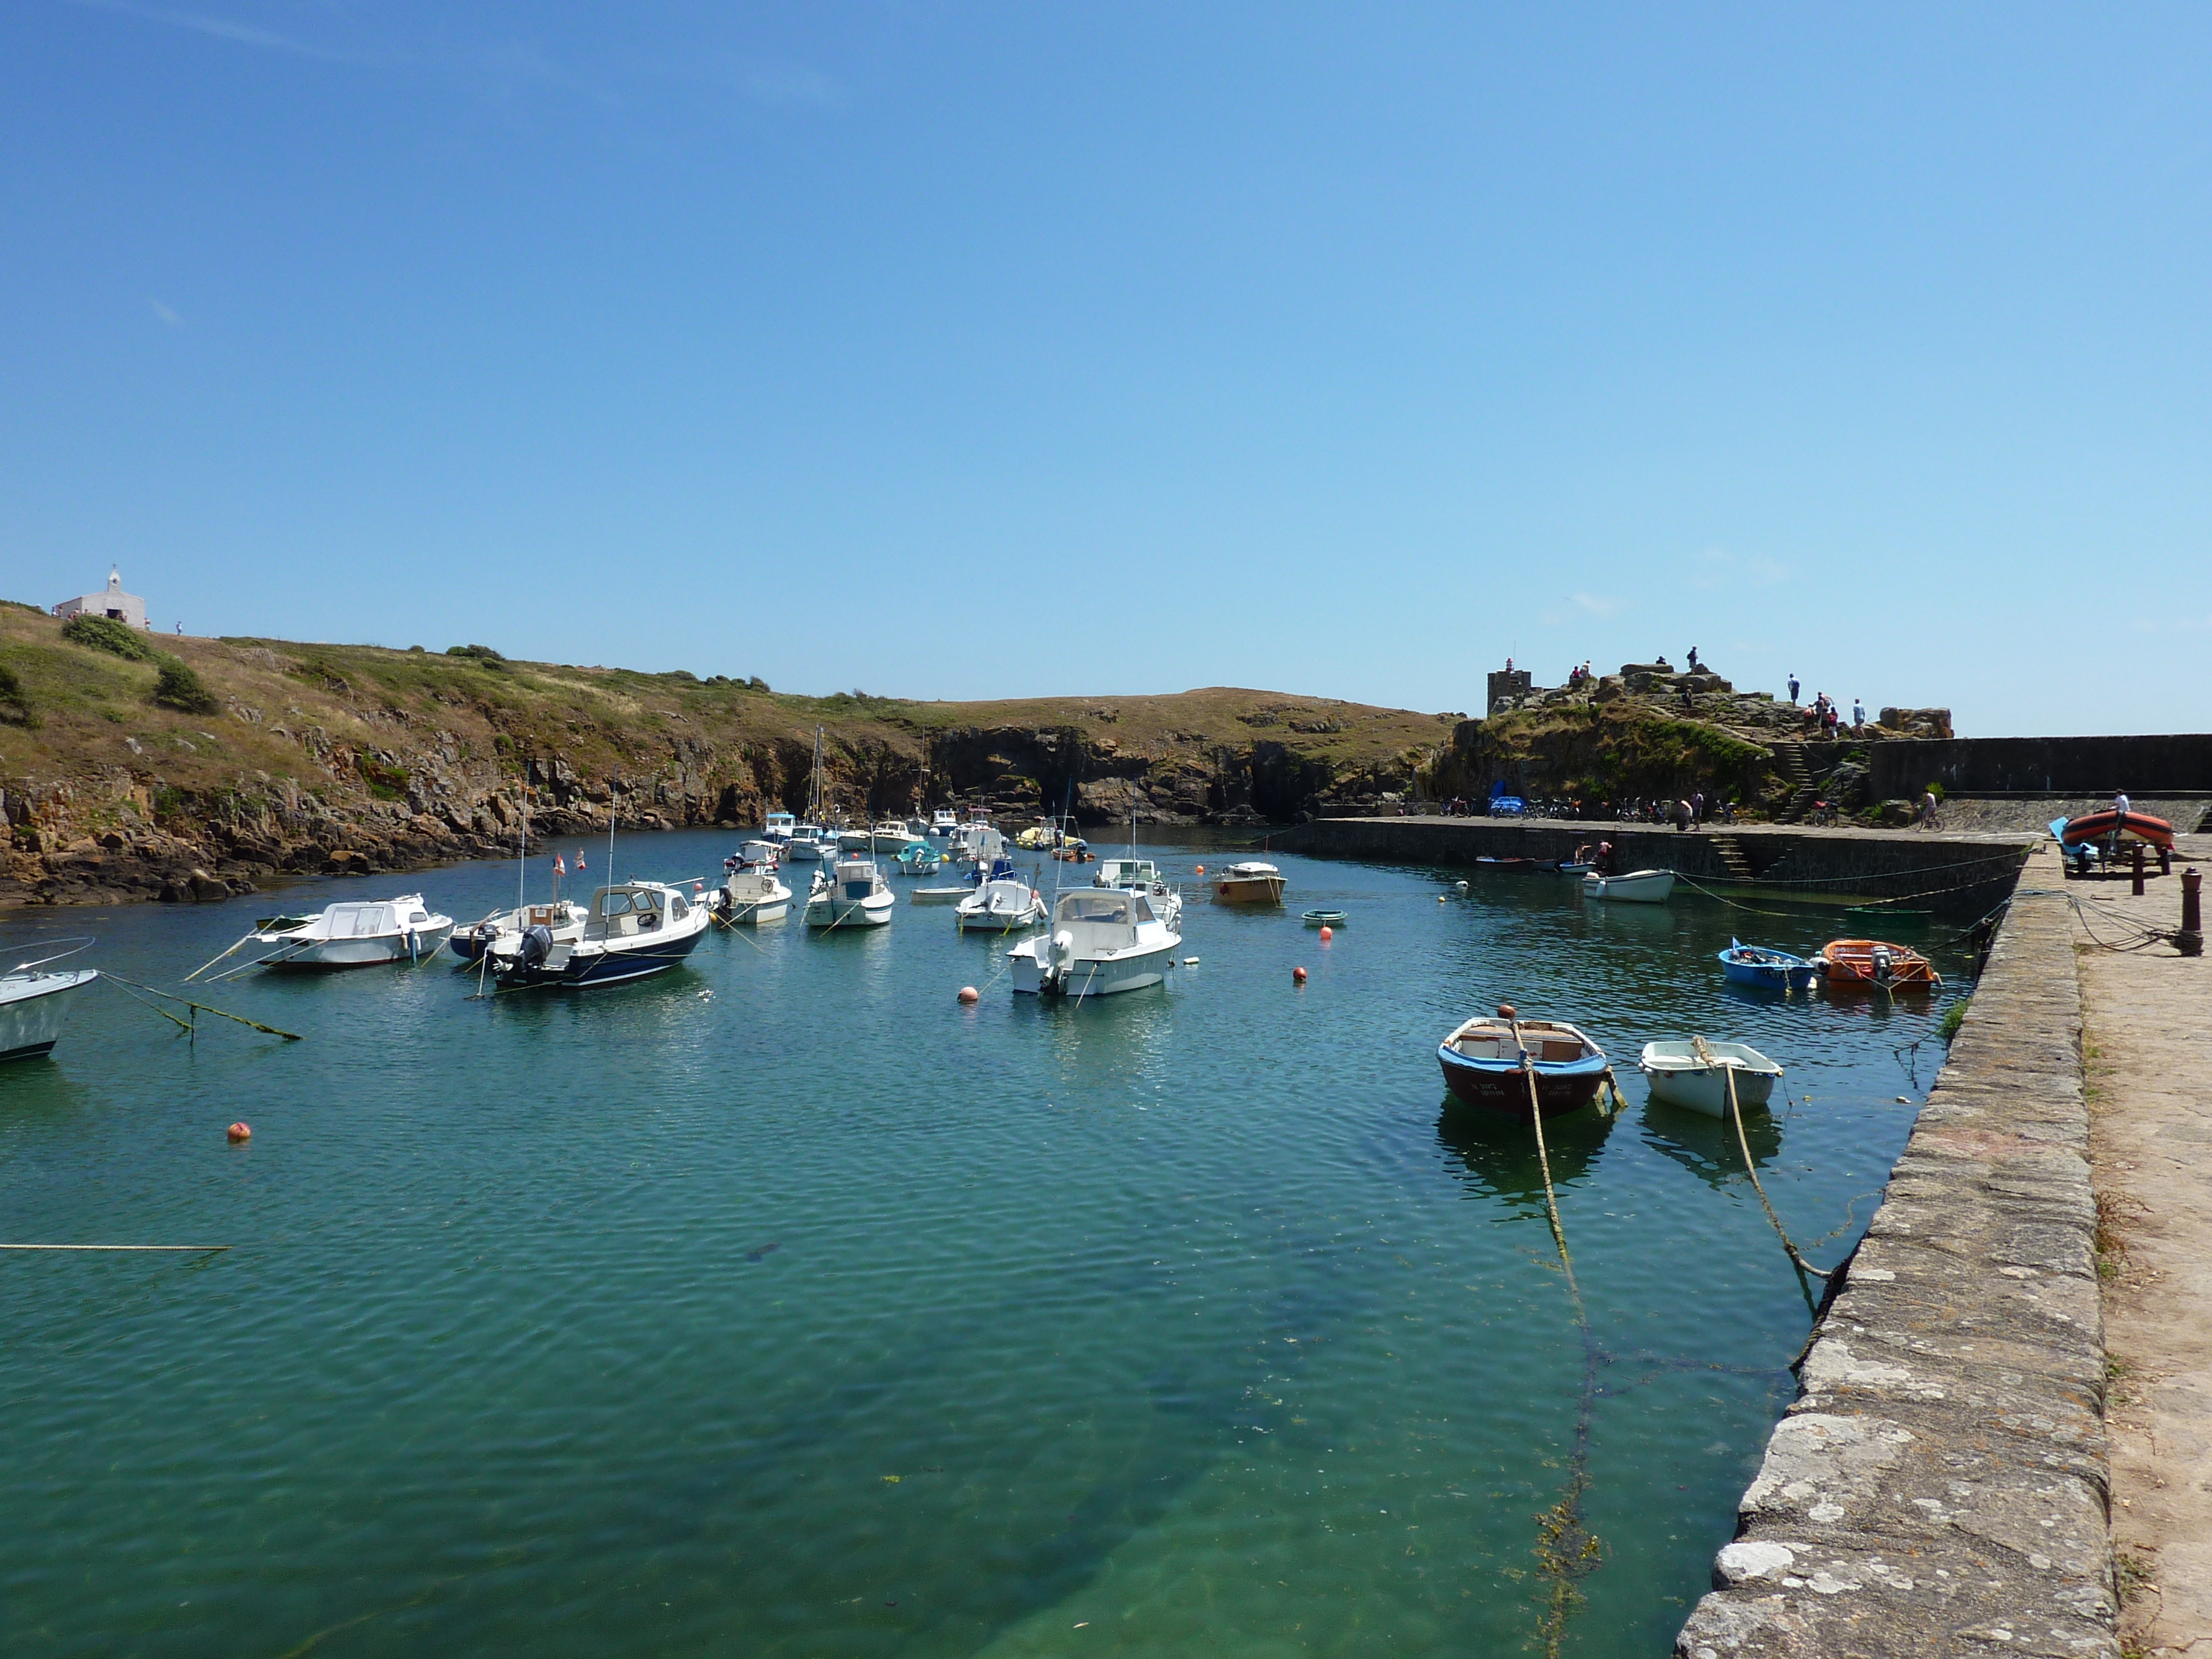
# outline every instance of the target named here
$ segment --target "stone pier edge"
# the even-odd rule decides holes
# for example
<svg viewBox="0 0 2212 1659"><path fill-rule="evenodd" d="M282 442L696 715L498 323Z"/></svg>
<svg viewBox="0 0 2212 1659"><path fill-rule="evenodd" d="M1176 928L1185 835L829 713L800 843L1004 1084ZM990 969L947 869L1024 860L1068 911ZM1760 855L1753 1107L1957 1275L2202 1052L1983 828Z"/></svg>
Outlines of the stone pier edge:
<svg viewBox="0 0 2212 1659"><path fill-rule="evenodd" d="M2068 910L2054 855L2031 858L1960 1030L1800 1370L1801 1395L1772 1432L1759 1474L1741 1498L1737 1537L1717 1553L1712 1592L1701 1599L1675 1641L1677 1659L1750 1659L1756 1656L2118 1655L2102 1401L2106 1383L2081 1047L2081 1000Z"/></svg>

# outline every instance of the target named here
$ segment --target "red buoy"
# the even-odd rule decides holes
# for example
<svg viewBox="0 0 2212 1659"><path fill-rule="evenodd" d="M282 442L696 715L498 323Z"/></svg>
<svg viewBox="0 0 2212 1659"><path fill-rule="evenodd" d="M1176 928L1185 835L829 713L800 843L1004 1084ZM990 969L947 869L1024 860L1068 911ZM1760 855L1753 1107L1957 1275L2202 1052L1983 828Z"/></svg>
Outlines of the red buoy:
<svg viewBox="0 0 2212 1659"><path fill-rule="evenodd" d="M1301 985L1306 982L1308 977L1307 969L1303 966L1297 966L1293 969L1292 977L1295 983Z"/></svg>
<svg viewBox="0 0 2212 1659"><path fill-rule="evenodd" d="M962 987L957 994L957 1001L963 1006L973 1006L980 1000L980 994L976 988L971 986Z"/></svg>
<svg viewBox="0 0 2212 1659"><path fill-rule="evenodd" d="M250 1139L252 1133L250 1127L243 1121L234 1121L228 1127L227 1138L232 1144L241 1143Z"/></svg>
<svg viewBox="0 0 2212 1659"><path fill-rule="evenodd" d="M1328 942L1333 939L1333 927L1324 924L1319 930L1319 939L1324 943Z"/></svg>

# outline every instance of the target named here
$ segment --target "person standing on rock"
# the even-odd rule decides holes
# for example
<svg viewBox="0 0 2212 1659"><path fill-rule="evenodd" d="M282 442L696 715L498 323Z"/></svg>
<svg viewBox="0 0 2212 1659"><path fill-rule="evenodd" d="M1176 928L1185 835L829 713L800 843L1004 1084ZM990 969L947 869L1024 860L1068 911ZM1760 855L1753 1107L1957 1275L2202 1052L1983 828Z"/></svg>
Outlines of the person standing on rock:
<svg viewBox="0 0 2212 1659"><path fill-rule="evenodd" d="M1793 707L1797 704L1800 692L1800 682L1793 672L1790 676L1788 681L1789 699Z"/></svg>
<svg viewBox="0 0 2212 1659"><path fill-rule="evenodd" d="M1862 701L1855 696L1854 703L1853 722L1855 736L1862 733L1866 722L1866 715Z"/></svg>
<svg viewBox="0 0 2212 1659"><path fill-rule="evenodd" d="M1698 648L1693 645L1689 650L1687 656L1687 670L1692 672L1697 672L1699 666L1698 657Z"/></svg>

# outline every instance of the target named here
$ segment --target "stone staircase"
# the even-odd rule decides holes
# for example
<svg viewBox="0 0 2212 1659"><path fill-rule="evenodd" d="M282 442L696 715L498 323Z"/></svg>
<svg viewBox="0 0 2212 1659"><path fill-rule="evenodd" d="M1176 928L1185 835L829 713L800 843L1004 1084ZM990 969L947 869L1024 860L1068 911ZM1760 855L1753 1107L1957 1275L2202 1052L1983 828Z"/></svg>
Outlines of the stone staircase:
<svg viewBox="0 0 2212 1659"><path fill-rule="evenodd" d="M1729 881L1747 884L1755 880L1755 874L1737 838L1732 833L1715 832L1709 835L1710 844L1726 868Z"/></svg>
<svg viewBox="0 0 2212 1659"><path fill-rule="evenodd" d="M1818 794L1818 785L1807 759L1802 742L1776 743L1770 747L1778 772L1792 789L1790 799L1776 816L1777 823L1793 823L1801 822Z"/></svg>

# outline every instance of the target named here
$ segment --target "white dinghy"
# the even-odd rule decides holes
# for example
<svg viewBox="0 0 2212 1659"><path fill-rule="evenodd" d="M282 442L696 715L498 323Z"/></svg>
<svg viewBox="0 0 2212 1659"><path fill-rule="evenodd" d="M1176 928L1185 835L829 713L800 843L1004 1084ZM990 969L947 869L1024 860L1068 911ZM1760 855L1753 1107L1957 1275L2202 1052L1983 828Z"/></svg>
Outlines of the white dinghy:
<svg viewBox="0 0 2212 1659"><path fill-rule="evenodd" d="M1120 890L1093 890L1066 892L1058 899L1049 932L1024 941L1009 951L1012 990L1018 994L1086 997L1132 990L1160 983L1173 963L1182 937L1156 916L1146 895Z"/></svg>
<svg viewBox="0 0 2212 1659"><path fill-rule="evenodd" d="M1583 876L1582 889L1584 898L1604 901L1648 902L1664 902L1670 897L1676 877L1672 871L1644 870L1616 876L1601 875L1593 871Z"/></svg>
<svg viewBox="0 0 2212 1659"><path fill-rule="evenodd" d="M1780 1066L1748 1045L1695 1038L1680 1041L1654 1041L1644 1045L1638 1066L1649 1080L1653 1099L1720 1120L1728 1116L1728 1078L1733 1073L1736 1100L1741 1108L1765 1105L1784 1071Z"/></svg>

